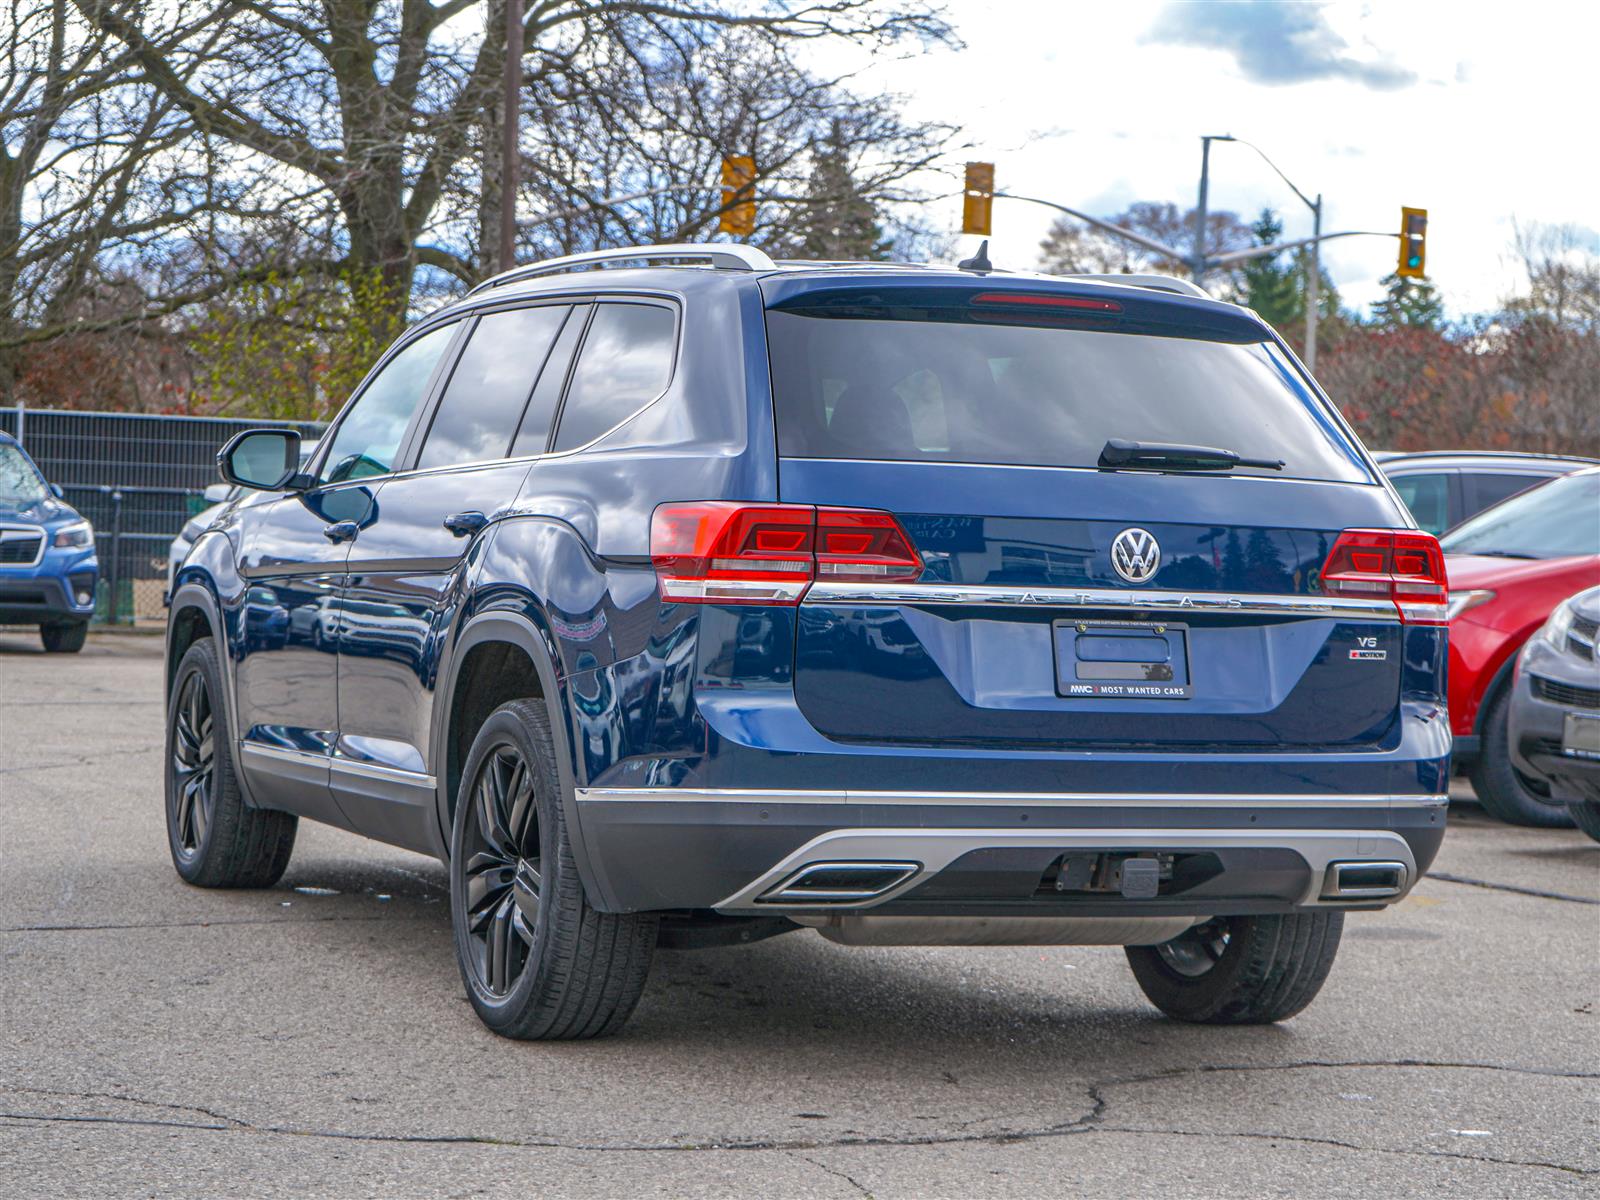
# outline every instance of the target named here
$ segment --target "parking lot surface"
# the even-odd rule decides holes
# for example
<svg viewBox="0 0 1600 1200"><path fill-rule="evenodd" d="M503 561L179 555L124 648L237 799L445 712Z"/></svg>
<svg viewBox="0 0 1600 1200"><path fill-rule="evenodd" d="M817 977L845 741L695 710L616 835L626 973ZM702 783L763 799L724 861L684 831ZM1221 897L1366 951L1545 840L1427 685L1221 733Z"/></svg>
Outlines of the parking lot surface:
<svg viewBox="0 0 1600 1200"><path fill-rule="evenodd" d="M161 810L161 649L158 637L96 636L79 657L44 656L31 635L0 633L0 1195L859 1196L1401 1195L1441 1187L1460 1197L1600 1194L1600 847L1575 832L1509 828L1458 804L1435 873L1395 910L1351 916L1334 974L1311 1009L1279 1027L1218 1029L1177 1025L1144 1002L1117 948L848 950L805 931L742 949L659 953L646 997L620 1037L597 1043L513 1044L484 1031L466 1002L453 958L442 867L432 861L304 822L288 875L268 892L202 891L180 883L169 863Z"/></svg>

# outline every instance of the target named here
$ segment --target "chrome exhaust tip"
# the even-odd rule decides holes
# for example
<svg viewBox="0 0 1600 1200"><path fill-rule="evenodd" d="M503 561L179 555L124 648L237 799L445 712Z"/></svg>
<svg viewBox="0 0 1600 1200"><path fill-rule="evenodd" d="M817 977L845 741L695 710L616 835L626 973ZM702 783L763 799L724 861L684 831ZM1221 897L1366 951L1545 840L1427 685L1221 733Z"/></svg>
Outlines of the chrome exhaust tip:
<svg viewBox="0 0 1600 1200"><path fill-rule="evenodd" d="M1408 881L1408 870L1404 863L1389 861L1373 862L1343 862L1330 864L1323 899L1376 899L1396 896L1403 891Z"/></svg>
<svg viewBox="0 0 1600 1200"><path fill-rule="evenodd" d="M757 903L774 904L841 904L861 902L881 896L908 880L921 869L921 864L914 862L820 862L807 865L758 897Z"/></svg>

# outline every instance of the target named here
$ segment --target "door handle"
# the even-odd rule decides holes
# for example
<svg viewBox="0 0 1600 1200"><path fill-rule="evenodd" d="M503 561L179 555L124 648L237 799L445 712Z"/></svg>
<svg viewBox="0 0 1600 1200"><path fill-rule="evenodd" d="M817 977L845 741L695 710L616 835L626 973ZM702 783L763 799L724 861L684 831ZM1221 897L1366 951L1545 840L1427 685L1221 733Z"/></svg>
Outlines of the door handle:
<svg viewBox="0 0 1600 1200"><path fill-rule="evenodd" d="M359 525L353 521L341 521L326 526L323 531L324 536L331 542L336 543L351 541L356 537L359 531Z"/></svg>
<svg viewBox="0 0 1600 1200"><path fill-rule="evenodd" d="M477 534L488 522L488 518L482 511L470 510L446 516L443 521L444 527L458 537L465 537Z"/></svg>

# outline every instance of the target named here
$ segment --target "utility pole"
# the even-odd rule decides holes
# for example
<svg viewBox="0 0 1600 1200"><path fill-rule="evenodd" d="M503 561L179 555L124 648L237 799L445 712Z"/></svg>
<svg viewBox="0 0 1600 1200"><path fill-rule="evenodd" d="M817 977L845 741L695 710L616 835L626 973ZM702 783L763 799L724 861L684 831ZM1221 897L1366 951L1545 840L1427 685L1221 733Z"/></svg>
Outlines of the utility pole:
<svg viewBox="0 0 1600 1200"><path fill-rule="evenodd" d="M516 206L520 160L520 100L524 41L523 34L523 0L505 0L505 58L503 66L503 114L499 188L500 192L498 270L504 271L514 267L517 229Z"/></svg>
<svg viewBox="0 0 1600 1200"><path fill-rule="evenodd" d="M1202 161L1195 221L1194 244L1191 266L1193 281L1203 287L1203 278L1209 266L1205 245L1208 216L1209 150L1211 141L1235 141L1231 135L1202 135Z"/></svg>
<svg viewBox="0 0 1600 1200"><path fill-rule="evenodd" d="M1320 245L1323 197L1319 191L1315 203L1311 205L1313 216L1313 239L1310 244L1308 271L1306 285L1306 328L1305 361L1308 371L1315 373L1319 312L1320 268Z"/></svg>

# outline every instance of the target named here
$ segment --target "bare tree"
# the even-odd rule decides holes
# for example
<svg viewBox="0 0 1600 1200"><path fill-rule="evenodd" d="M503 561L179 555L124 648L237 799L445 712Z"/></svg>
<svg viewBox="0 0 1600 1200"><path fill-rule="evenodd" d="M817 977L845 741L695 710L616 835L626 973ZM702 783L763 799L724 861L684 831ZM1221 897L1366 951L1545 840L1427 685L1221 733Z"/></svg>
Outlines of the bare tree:
<svg viewBox="0 0 1600 1200"><path fill-rule="evenodd" d="M1153 272L1185 276L1190 273L1190 262L1163 256L1065 216L1056 220L1040 245L1039 269L1058 274ZM1183 210L1171 203L1141 201L1103 220L1185 251L1194 243L1195 209ZM1208 255L1246 248L1254 243L1250 225L1233 212L1218 209L1207 214L1205 250ZM1236 269L1220 275L1229 287L1236 289L1240 281Z"/></svg>
<svg viewBox="0 0 1600 1200"><path fill-rule="evenodd" d="M143 86L139 66L121 46L79 18L70 0L12 0L9 24L0 33L0 354L6 386L16 377L18 348L85 325L85 304L95 308L94 321L138 315L144 307L106 275L108 253L115 252L125 273L146 241L168 235L204 208L207 199L189 188L176 151L190 133L185 117L163 95Z"/></svg>
<svg viewBox="0 0 1600 1200"><path fill-rule="evenodd" d="M243 150L307 210L306 227L328 227L318 266L379 272L398 313L409 301L416 266L426 263L459 273L465 256L436 241L443 197L452 177L481 144L484 111L492 104L504 42L475 18L476 0L180 0L154 7L132 0L73 0L95 29L125 47L151 84L192 119L201 134ZM944 23L917 0L785 0L756 9L732 0L543 0L528 7L524 39L529 87L555 76L573 105L588 103L582 74L570 69L632 20L663 30L739 29L777 40L843 37L885 41L947 35Z"/></svg>

